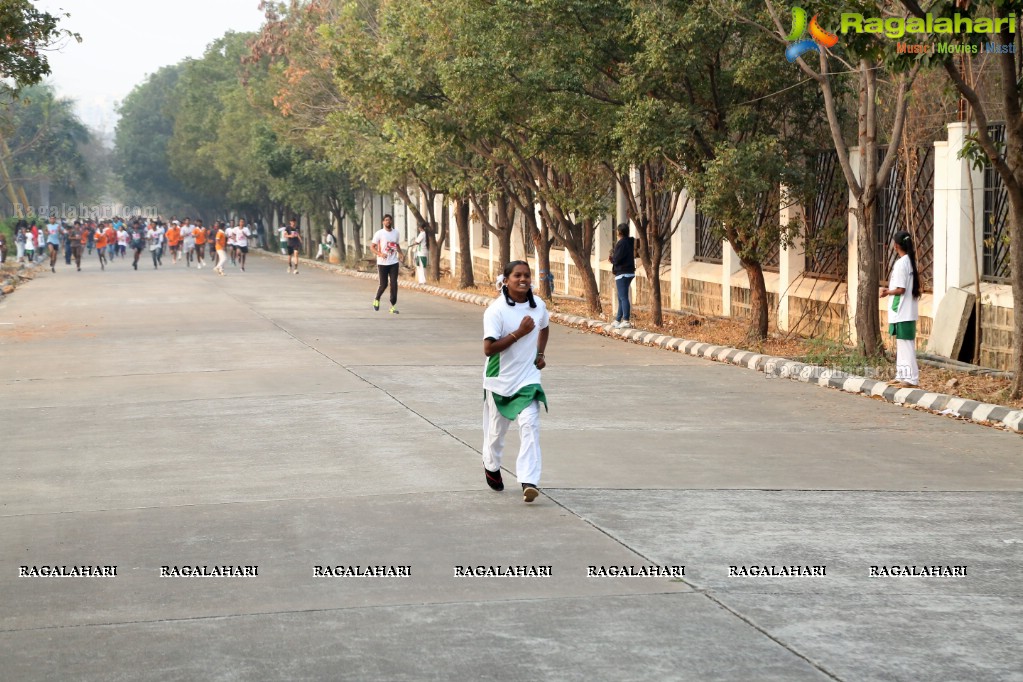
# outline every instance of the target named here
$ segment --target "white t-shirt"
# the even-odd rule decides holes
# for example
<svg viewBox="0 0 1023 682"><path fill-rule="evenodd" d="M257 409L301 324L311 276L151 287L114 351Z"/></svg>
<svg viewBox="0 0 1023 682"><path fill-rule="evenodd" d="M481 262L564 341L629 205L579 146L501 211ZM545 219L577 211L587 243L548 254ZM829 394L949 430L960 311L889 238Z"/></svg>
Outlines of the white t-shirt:
<svg viewBox="0 0 1023 682"><path fill-rule="evenodd" d="M236 227L230 227L226 229L226 234L227 244L230 246L236 244Z"/></svg>
<svg viewBox="0 0 1023 682"><path fill-rule="evenodd" d="M117 234L117 240L119 245L123 246L127 246L129 239L129 234L126 230L122 228Z"/></svg>
<svg viewBox="0 0 1023 682"><path fill-rule="evenodd" d="M239 227L235 229L235 242L238 247L247 247L249 238L251 233L248 227Z"/></svg>
<svg viewBox="0 0 1023 682"><path fill-rule="evenodd" d="M377 257L377 265L391 265L399 263L399 250L398 231L392 227L390 231L383 229L378 230L372 239L372 243L377 244L380 252L385 254L385 258Z"/></svg>
<svg viewBox="0 0 1023 682"><path fill-rule="evenodd" d="M534 297L537 307L532 309L527 301L510 307L502 293L489 304L484 315L484 339L489 338L497 340L517 331L523 318L528 315L534 319L535 325L532 331L505 350L488 358L484 370L484 388L498 395L510 397L526 386L541 383L541 372L535 365L539 332L549 326L549 315L546 305L541 299Z"/></svg>
<svg viewBox="0 0 1023 682"><path fill-rule="evenodd" d="M183 240L190 245L194 245L195 238L194 235L194 226L190 225L185 225L180 228L181 235Z"/></svg>
<svg viewBox="0 0 1023 682"><path fill-rule="evenodd" d="M149 247L151 251L157 250L162 244L164 232L162 228L156 227L157 228L151 229L147 232L147 236L150 241Z"/></svg>
<svg viewBox="0 0 1023 682"><path fill-rule="evenodd" d="M904 288L906 292L899 297L899 305L897 309L894 308L896 297L889 295L888 300L888 323L893 323L913 321L917 321L919 317L918 310L918 300L912 296L913 286L913 279L912 268L909 256L905 255L898 259L893 267L889 280L888 289Z"/></svg>

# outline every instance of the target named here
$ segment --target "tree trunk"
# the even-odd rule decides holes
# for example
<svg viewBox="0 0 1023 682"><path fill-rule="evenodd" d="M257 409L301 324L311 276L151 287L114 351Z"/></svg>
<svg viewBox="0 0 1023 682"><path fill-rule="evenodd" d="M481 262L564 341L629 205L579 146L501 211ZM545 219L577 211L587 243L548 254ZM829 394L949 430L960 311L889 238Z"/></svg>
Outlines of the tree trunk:
<svg viewBox="0 0 1023 682"><path fill-rule="evenodd" d="M750 325L747 337L750 341L761 341L767 338L768 334L769 317L768 302L765 280L761 263L754 260L739 259L747 275L750 286Z"/></svg>
<svg viewBox="0 0 1023 682"><path fill-rule="evenodd" d="M657 228L652 227L653 234L649 235L651 250L651 264L647 271L647 277L651 292L651 312L653 324L658 327L663 326L663 308L660 283L661 246L659 236L656 232Z"/></svg>
<svg viewBox="0 0 1023 682"><path fill-rule="evenodd" d="M1010 259L1009 263L1014 304L1013 311L1013 366L1014 376L1010 390L1010 398L1016 400L1023 398L1023 304L1023 237L1023 204L1011 206Z"/></svg>
<svg viewBox="0 0 1023 682"><path fill-rule="evenodd" d="M859 351L866 357L877 357L882 351L883 347L880 328L879 309L879 279L875 240L876 226L876 215L874 210L876 195L875 185L871 182L865 182L865 190L856 210L858 255L857 260L858 277L855 321Z"/></svg>
<svg viewBox="0 0 1023 682"><path fill-rule="evenodd" d="M511 259L511 236L513 231L515 211L515 205L502 191L494 198L497 218L498 261L502 269Z"/></svg>
<svg viewBox="0 0 1023 682"><path fill-rule="evenodd" d="M553 300L554 295L551 268L550 253L552 242L549 236L549 225L541 219L540 225L534 232L535 236L534 243L539 273L541 297L547 300Z"/></svg>
<svg viewBox="0 0 1023 682"><path fill-rule="evenodd" d="M470 208L468 200L458 197L453 197L459 248L458 256L459 276L459 288L469 288L474 287L473 256L471 248L470 221Z"/></svg>
<svg viewBox="0 0 1023 682"><path fill-rule="evenodd" d="M573 262L580 273L583 286L584 297L589 307L590 313L598 317L602 314L602 307L597 286L594 273L588 253L584 254L571 245L566 245L566 249L570 255Z"/></svg>
<svg viewBox="0 0 1023 682"><path fill-rule="evenodd" d="M498 257L499 267L502 268L511 261L511 230L501 231L497 236L498 246Z"/></svg>

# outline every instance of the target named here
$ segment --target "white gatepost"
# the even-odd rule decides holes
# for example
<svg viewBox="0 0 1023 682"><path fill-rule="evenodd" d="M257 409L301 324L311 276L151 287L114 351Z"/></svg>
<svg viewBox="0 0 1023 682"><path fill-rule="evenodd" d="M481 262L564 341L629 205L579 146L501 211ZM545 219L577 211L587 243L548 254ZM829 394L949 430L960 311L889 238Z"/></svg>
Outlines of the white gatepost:
<svg viewBox="0 0 1023 682"><path fill-rule="evenodd" d="M456 223L454 219L454 209L453 202L445 202L446 196L441 195L436 198L440 203L439 211L447 211L449 248L449 265L452 278L457 280L456 276L457 260L457 254L461 246L458 239L458 233Z"/></svg>
<svg viewBox="0 0 1023 682"><path fill-rule="evenodd" d="M687 190L683 189L679 191L679 199L676 211L682 214L673 216L678 225L671 237L670 292L670 304L672 309L678 310L682 309L682 274L685 266L694 260L696 247L695 201L688 197Z"/></svg>
<svg viewBox="0 0 1023 682"><path fill-rule="evenodd" d="M727 239L722 241L721 281L722 291L722 316L727 318L732 316L731 293L731 279L733 275L742 270L742 266L738 256Z"/></svg>
<svg viewBox="0 0 1023 682"><path fill-rule="evenodd" d="M978 273L982 272L984 175L982 170L972 170L968 160L957 158L968 133L967 122L948 123L948 141L935 141L934 200L933 208L934 216L933 293L932 314L936 314L943 296L951 288L970 287L974 284ZM970 178L972 172L974 215L971 225ZM978 259L974 263L974 252Z"/></svg>
<svg viewBox="0 0 1023 682"><path fill-rule="evenodd" d="M777 319L777 326L780 331L790 331L789 323L790 315L789 300L792 286L805 272L804 232L801 228L798 233L793 236L788 247L781 245L780 250L779 273L779 289ZM780 224L783 231L791 223L804 216L802 206L796 204L788 203L780 208ZM783 187L781 201L789 202L785 188Z"/></svg>

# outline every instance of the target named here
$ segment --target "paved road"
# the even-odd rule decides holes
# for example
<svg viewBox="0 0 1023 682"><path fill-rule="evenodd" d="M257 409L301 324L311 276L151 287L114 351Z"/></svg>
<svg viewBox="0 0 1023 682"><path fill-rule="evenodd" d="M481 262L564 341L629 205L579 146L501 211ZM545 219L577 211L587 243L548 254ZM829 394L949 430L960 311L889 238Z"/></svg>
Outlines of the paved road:
<svg viewBox="0 0 1023 682"><path fill-rule="evenodd" d="M543 416L544 495L529 507L511 490L496 494L484 486L479 456L481 409L481 308L402 291L400 317L370 310L371 283L310 268L290 277L277 259L253 258L248 271L222 277L181 267L134 272L125 263L43 275L0 305L0 678L7 680L967 680L1023 680L1019 654L1023 647L1023 442L1015 436L821 388L554 326L544 380L552 410ZM117 565L116 578L18 577L22 566ZM587 577L588 566L651 566L685 565L685 578ZM871 565L967 566L965 577L868 577ZM552 566L550 578L454 577L455 566ZM160 577L161 566L259 566L256 577ZM826 566L824 577L729 577L729 566ZM314 577L317 566L411 566L411 577Z"/></svg>

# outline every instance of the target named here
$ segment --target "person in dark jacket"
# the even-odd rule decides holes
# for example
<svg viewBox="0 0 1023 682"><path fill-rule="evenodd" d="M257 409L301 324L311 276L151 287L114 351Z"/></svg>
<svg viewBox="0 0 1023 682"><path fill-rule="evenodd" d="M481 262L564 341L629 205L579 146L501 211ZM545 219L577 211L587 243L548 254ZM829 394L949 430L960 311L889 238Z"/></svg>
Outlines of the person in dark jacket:
<svg viewBox="0 0 1023 682"><path fill-rule="evenodd" d="M635 239L629 236L629 225L620 223L617 228L618 240L611 254L612 272L615 278L619 304L615 322L612 326L617 329L625 329L632 328L630 321L631 310L630 297L630 288L635 275Z"/></svg>

